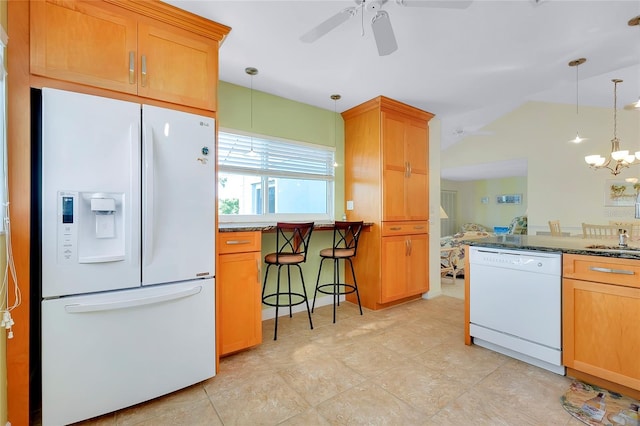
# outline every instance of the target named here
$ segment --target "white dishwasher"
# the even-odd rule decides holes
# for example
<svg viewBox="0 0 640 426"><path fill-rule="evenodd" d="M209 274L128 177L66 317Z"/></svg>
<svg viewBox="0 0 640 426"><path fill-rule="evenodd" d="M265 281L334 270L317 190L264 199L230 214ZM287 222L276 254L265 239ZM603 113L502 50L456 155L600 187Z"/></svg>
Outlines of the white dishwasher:
<svg viewBox="0 0 640 426"><path fill-rule="evenodd" d="M516 250L481 247L471 247L469 251L470 272L470 291L469 295L470 317L470 334L473 338L473 343L562 375L566 373L562 361L561 328L561 280L562 260L561 253L552 252Z"/></svg>

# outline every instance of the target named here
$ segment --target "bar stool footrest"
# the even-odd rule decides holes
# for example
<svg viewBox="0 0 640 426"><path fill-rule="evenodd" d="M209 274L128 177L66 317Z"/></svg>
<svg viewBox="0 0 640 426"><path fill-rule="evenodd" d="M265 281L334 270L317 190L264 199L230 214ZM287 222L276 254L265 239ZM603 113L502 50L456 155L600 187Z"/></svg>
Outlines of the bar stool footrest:
<svg viewBox="0 0 640 426"><path fill-rule="evenodd" d="M324 293L322 294L332 295L336 294L343 295L354 293L358 290L355 285L342 283L328 283L326 284L321 284L317 286L317 292ZM338 286L338 292L333 291L335 286ZM341 292L340 287L345 287ZM330 288L330 290L326 290L323 288Z"/></svg>
<svg viewBox="0 0 640 426"><path fill-rule="evenodd" d="M280 303L267 301L267 299L273 298L277 298L279 294L275 293L266 295L262 298L262 303L268 306L275 307L285 307L296 306L304 303L309 300L304 294L295 292L279 292ZM302 299L294 302L292 298L295 297ZM288 299L283 301L282 298Z"/></svg>

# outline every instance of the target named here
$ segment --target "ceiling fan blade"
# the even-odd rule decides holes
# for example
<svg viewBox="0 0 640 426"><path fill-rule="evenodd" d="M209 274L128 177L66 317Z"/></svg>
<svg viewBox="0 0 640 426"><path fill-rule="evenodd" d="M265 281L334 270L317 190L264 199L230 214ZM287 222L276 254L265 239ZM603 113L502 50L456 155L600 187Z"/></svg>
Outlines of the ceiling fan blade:
<svg viewBox="0 0 640 426"><path fill-rule="evenodd" d="M349 7L339 12L321 23L300 37L300 40L307 43L313 42L317 40L346 21L357 13L357 7Z"/></svg>
<svg viewBox="0 0 640 426"><path fill-rule="evenodd" d="M372 21L372 29L378 50L380 56L385 56L390 54L397 50L397 44L391 24L389 16L387 12L383 10L379 10L373 18Z"/></svg>
<svg viewBox="0 0 640 426"><path fill-rule="evenodd" d="M460 9L464 9L470 6L473 0L405 0L396 0L396 3L401 6L412 7L424 7L445 8Z"/></svg>

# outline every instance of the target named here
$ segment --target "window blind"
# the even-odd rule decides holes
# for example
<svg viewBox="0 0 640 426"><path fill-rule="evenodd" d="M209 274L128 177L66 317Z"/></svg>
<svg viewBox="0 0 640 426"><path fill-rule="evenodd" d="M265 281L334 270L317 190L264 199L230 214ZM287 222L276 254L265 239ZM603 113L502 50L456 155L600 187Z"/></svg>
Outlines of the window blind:
<svg viewBox="0 0 640 426"><path fill-rule="evenodd" d="M218 132L218 159L219 171L230 173L236 173L256 175L267 175L275 177L321 180L334 181L334 148L315 145L289 142L258 137L224 132Z"/></svg>

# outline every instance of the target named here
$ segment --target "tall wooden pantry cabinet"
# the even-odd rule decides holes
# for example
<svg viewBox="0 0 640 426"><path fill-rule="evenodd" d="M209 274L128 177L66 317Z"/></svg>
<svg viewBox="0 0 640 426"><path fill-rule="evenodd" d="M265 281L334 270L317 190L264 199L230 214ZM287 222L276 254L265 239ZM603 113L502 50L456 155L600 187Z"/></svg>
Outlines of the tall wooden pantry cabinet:
<svg viewBox="0 0 640 426"><path fill-rule="evenodd" d="M342 113L345 124L345 195L347 202L347 215L349 220L360 220L373 223L369 232L363 233L354 263L363 306L372 309L379 309L418 297L429 290L428 243L429 195L428 164L429 131L428 122L434 115L386 97L380 96ZM355 302L355 297L352 293L347 299Z"/></svg>

